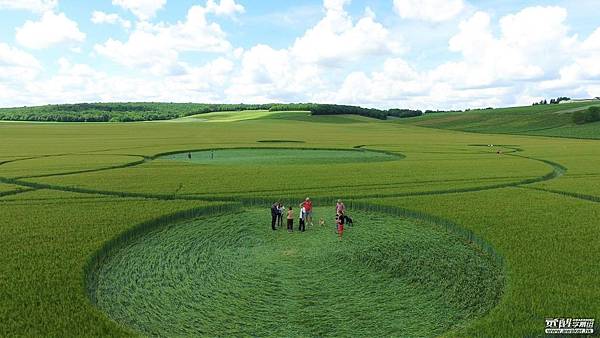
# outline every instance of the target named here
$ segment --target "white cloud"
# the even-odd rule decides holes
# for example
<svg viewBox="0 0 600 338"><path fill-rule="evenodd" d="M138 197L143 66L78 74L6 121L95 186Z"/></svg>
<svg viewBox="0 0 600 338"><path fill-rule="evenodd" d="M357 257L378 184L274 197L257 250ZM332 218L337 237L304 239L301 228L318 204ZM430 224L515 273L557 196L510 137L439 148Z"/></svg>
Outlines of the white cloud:
<svg viewBox="0 0 600 338"><path fill-rule="evenodd" d="M138 101L223 102L222 87L230 75L233 65L228 59L218 58L200 66L187 68L185 74L175 76L155 77L132 77L120 75L112 75L95 69L91 65L73 63L64 57L58 60L58 69L55 75L47 79L40 79L28 82L19 89L18 99L12 99L15 104L38 104L109 101ZM0 92L0 101L5 93ZM0 82L0 90L4 83ZM6 101L0 102L4 106Z"/></svg>
<svg viewBox="0 0 600 338"><path fill-rule="evenodd" d="M351 0L323 0L321 19L283 49L261 43L246 49L232 46L223 28L212 20L213 16L234 16L245 11L236 1L207 0L205 6L197 5L190 8L185 18L171 23L146 21L157 11L146 11L124 39L111 38L94 46L94 55L104 57L129 68L124 74L101 71L90 63L73 63L62 57L55 67L44 69L35 57L22 50L0 43L0 105L93 101L165 101L244 102L303 101L354 104L386 108L401 107L424 109L456 109L530 103L543 97L562 96L580 97L600 95L600 29L582 38L573 34L567 24L568 16L565 9L553 6L528 7L500 18L482 11L474 12L459 23L450 20L442 25L417 22L409 24L434 30L441 26L454 32L441 46L437 40L426 40L432 51L453 54L451 60L443 59L437 64L422 64L417 53L405 54L405 42L392 27L384 25L369 7L362 14L352 17L346 9ZM47 12L36 22L28 22L18 30L18 42L31 48L40 48L64 42L84 40L75 23L70 26L49 24L52 20L69 21L64 15ZM94 12L91 18L93 23L125 25L122 17L114 13ZM432 22L442 20L419 10L412 17ZM128 2L128 9L141 8L139 2ZM81 45L70 45L63 50L78 51ZM211 61L197 62L208 55L212 55ZM56 31L71 31L67 35Z"/></svg>
<svg viewBox="0 0 600 338"><path fill-rule="evenodd" d="M58 4L58 0L0 0L0 10L4 9L15 10L26 10L38 13L42 13L56 8Z"/></svg>
<svg viewBox="0 0 600 338"><path fill-rule="evenodd" d="M116 13L107 13L100 11L94 11L92 14L91 21L95 24L120 24L123 28L127 29L131 28L131 22L122 18Z"/></svg>
<svg viewBox="0 0 600 338"><path fill-rule="evenodd" d="M76 22L71 20L63 13L56 14L52 12L45 12L39 21L26 21L24 25L16 29L16 39L19 44L28 48L35 49L43 49L58 44L65 43L84 42L86 35L80 31Z"/></svg>
<svg viewBox="0 0 600 338"><path fill-rule="evenodd" d="M596 53L596 39L600 39L600 33L595 33L581 43L585 48L579 48L576 36L571 36L566 22L567 12L559 7L529 7L498 20L499 30L495 29L490 14L483 12L478 12L460 23L458 33L449 40L449 51L460 53L460 60L445 62L429 70L418 71L403 59L389 58L381 68L368 74L363 71L354 72L347 76L341 87L326 94L330 101L393 107L404 106L415 108L458 108L506 105L521 103L530 98L593 91L592 85L586 85L582 80L591 78L600 79L600 67L596 61L600 58L600 51ZM560 70L564 81L550 80L558 76ZM560 89L568 92L554 92L547 89ZM578 62L566 67L561 66L574 61Z"/></svg>
<svg viewBox="0 0 600 338"><path fill-rule="evenodd" d="M227 41L225 33L218 24L207 21L206 16L206 8L199 6L192 6L189 10L185 21L174 24L161 24L139 23L126 42L111 39L94 47L96 52L118 63L129 67L133 66L151 70L154 74L174 74L182 71L178 57L180 52L202 52L225 53L232 49L231 44Z"/></svg>
<svg viewBox="0 0 600 338"><path fill-rule="evenodd" d="M449 50L463 54L463 61L447 63L439 68L440 76L447 75L451 78L462 79L461 83L465 86L484 86L491 85L498 81L523 80L538 80L544 77L550 77L558 73L557 65L563 63L571 54L576 38L568 35L568 28L565 22L567 14L565 9L558 7L528 7L515 14L507 15L499 20L500 32L499 36L495 36L491 24L491 17L486 12L477 12L470 18L460 23L460 31L449 41Z"/></svg>
<svg viewBox="0 0 600 338"><path fill-rule="evenodd" d="M5 80L15 79L21 81L26 80L30 80L36 77L42 68L38 60L30 54L4 43L0 43L0 79Z"/></svg>
<svg viewBox="0 0 600 338"><path fill-rule="evenodd" d="M243 53L240 73L231 79L233 84L225 91L229 99L235 102L241 101L261 102L295 100L308 100L310 93L325 88L321 76L321 71L318 66L309 64L299 63L294 57L293 53L286 49L278 50L266 45L258 45Z"/></svg>
<svg viewBox="0 0 600 338"><path fill-rule="evenodd" d="M396 55L402 52L399 36L393 36L383 25L376 21L372 11L366 10L365 15L356 21L346 12L345 6L349 4L350 0L325 0L323 4L325 15L315 26L309 29L288 48L278 50L266 45L257 45L243 53L240 75L233 79L233 84L227 91L228 97L233 98L237 97L256 102L273 101L311 101L319 99L323 92L331 91L339 77L349 65L358 64L361 60L383 58Z"/></svg>
<svg viewBox="0 0 600 338"><path fill-rule="evenodd" d="M166 3L166 0L112 0L112 4L118 6L122 8L130 11L141 20L145 21L153 18L156 14L156 12L163 8Z"/></svg>
<svg viewBox="0 0 600 338"><path fill-rule="evenodd" d="M29 104L28 98L31 92L25 89L28 83L34 82L38 76L43 70L41 65L35 57L28 53L0 42L0 106L23 105Z"/></svg>
<svg viewBox="0 0 600 338"><path fill-rule="evenodd" d="M165 40L152 32L141 29L137 29L130 34L128 41L122 42L117 40L111 39L100 45L95 45L94 50L98 53L106 57L115 62L128 67L138 67L144 69L148 69L155 74L161 75L174 72L177 66L178 52L170 46L170 42Z"/></svg>
<svg viewBox="0 0 600 338"><path fill-rule="evenodd" d="M221 15L230 16L240 13L240 14L245 12L245 7L235 2L235 0L220 0L218 4L213 0L208 0L206 4L206 8L208 12L213 13L217 15Z"/></svg>
<svg viewBox="0 0 600 338"><path fill-rule="evenodd" d="M394 0L394 7L396 11L402 18L409 19L415 19L434 22L440 22L449 20L455 17L463 11L465 7L465 4L463 0Z"/></svg>
<svg viewBox="0 0 600 338"><path fill-rule="evenodd" d="M600 26L583 42L582 46L583 50L587 52L600 52Z"/></svg>
<svg viewBox="0 0 600 338"><path fill-rule="evenodd" d="M351 3L351 0L324 0L323 6L324 5L325 12L345 12L344 7Z"/></svg>
<svg viewBox="0 0 600 338"><path fill-rule="evenodd" d="M167 77L163 84L166 90L160 93L164 100L173 100L173 93L176 93L175 100L186 101L192 99L207 102L215 102L224 100L223 95L224 86L228 84L234 67L234 63L226 58L220 57L201 66L195 67L185 66L185 70L182 74L175 76Z"/></svg>
<svg viewBox="0 0 600 338"><path fill-rule="evenodd" d="M393 37L383 25L375 21L372 11L367 11L366 15L355 23L343 7L351 1L345 0L325 0L324 5L327 14L317 25L306 31L303 36L297 39L291 49L292 53L302 62L335 65L348 61L354 61L369 56L380 56L400 53L402 49L397 37Z"/></svg>
<svg viewBox="0 0 600 338"><path fill-rule="evenodd" d="M544 81L539 84L539 88L545 90L580 91L579 97L587 95L595 97L600 95L598 88L600 80L600 63L597 62L600 60L600 27L593 32L583 41L572 47L569 54L573 57L563 64L560 69L558 78L554 78Z"/></svg>

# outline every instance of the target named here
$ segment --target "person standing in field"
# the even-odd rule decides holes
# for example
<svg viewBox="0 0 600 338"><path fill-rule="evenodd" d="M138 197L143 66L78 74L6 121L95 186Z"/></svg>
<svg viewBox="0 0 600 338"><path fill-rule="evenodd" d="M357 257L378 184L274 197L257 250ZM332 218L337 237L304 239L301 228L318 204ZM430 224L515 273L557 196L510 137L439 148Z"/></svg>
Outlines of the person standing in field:
<svg viewBox="0 0 600 338"><path fill-rule="evenodd" d="M303 206L300 210L299 219L299 230L300 232L304 232L305 231L306 213L305 209Z"/></svg>
<svg viewBox="0 0 600 338"><path fill-rule="evenodd" d="M290 206L288 211L287 212L287 226L288 232L293 232L293 222L294 216L292 207Z"/></svg>
<svg viewBox="0 0 600 338"><path fill-rule="evenodd" d="M312 227L313 223L313 215L312 217L313 211L313 205L311 200L307 197L304 202L300 204L300 207L304 207L305 211L305 219L308 224L309 222Z"/></svg>
<svg viewBox="0 0 600 338"><path fill-rule="evenodd" d="M336 218L337 230L338 236L338 240L341 241L343 236L344 228L344 217L343 213L338 213Z"/></svg>
<svg viewBox="0 0 600 338"><path fill-rule="evenodd" d="M278 202L274 202L271 207L272 225L272 230L277 230L276 225L277 220L279 212L278 206L279 206Z"/></svg>
<svg viewBox="0 0 600 338"><path fill-rule="evenodd" d="M338 199L337 203L336 204L336 214L338 214L339 216L340 213L345 214L346 210L346 208L344 204L341 199Z"/></svg>
<svg viewBox="0 0 600 338"><path fill-rule="evenodd" d="M279 201L278 206L277 221L277 225L279 228L282 227L282 221L285 210L285 207Z"/></svg>

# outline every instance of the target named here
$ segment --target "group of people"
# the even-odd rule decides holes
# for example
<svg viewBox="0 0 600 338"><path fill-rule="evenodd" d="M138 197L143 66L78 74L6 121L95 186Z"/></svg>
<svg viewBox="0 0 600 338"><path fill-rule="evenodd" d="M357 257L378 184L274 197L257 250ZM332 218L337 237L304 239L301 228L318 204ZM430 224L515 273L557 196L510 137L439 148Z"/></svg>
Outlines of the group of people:
<svg viewBox="0 0 600 338"><path fill-rule="evenodd" d="M275 230L282 226L284 214L286 215L287 223L287 228L289 232L293 232L294 214L293 207L291 206L286 210L285 206L280 202L275 202L271 207L272 225L272 229ZM303 233L306 229L306 224L309 223L312 227L313 223L313 208L312 201L307 197L305 201L304 201L299 205L300 209L299 218L299 230Z"/></svg>
<svg viewBox="0 0 600 338"><path fill-rule="evenodd" d="M276 230L283 226L283 218L286 217L287 224L287 229L290 233L294 231L294 211L292 206L287 208L280 202L276 202L271 205L272 230ZM299 215L298 231L302 232L306 231L306 224L313 226L313 204L310 198L307 197L299 206L300 210ZM352 219L346 215L346 208L344 204L341 200L338 200L336 204L336 230L339 240L343 239L344 225L353 223ZM322 217L319 221L319 225L323 226L326 224Z"/></svg>

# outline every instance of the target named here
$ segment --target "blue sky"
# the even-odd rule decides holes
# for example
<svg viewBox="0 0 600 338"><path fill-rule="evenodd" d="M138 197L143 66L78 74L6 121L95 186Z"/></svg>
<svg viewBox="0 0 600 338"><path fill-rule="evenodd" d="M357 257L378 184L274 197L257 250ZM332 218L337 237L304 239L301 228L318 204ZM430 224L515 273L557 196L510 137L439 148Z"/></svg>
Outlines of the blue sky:
<svg viewBox="0 0 600 338"><path fill-rule="evenodd" d="M0 106L30 105L51 103L103 101L253 102L321 102L351 104L385 108L395 107L447 109L518 105L556 96L587 97L600 95L600 68L595 60L600 59L600 20L596 18L597 0L554 1L382 0L264 1L238 0L121 0L91 1L55 0L0 0Z"/></svg>

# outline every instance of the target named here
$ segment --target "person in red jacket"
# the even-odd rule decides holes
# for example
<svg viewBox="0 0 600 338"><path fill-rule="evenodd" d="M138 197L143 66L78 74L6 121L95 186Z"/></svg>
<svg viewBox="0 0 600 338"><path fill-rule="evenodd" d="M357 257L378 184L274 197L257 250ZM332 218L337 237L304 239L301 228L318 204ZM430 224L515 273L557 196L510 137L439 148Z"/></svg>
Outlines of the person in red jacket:
<svg viewBox="0 0 600 338"><path fill-rule="evenodd" d="M344 228L344 217L343 213L338 213L336 217L337 229L338 237L339 241L341 241L343 236Z"/></svg>
<svg viewBox="0 0 600 338"><path fill-rule="evenodd" d="M305 216L306 223L310 223L311 226L313 226L313 205L311 200L307 197L304 202L301 203L300 206L305 208Z"/></svg>

